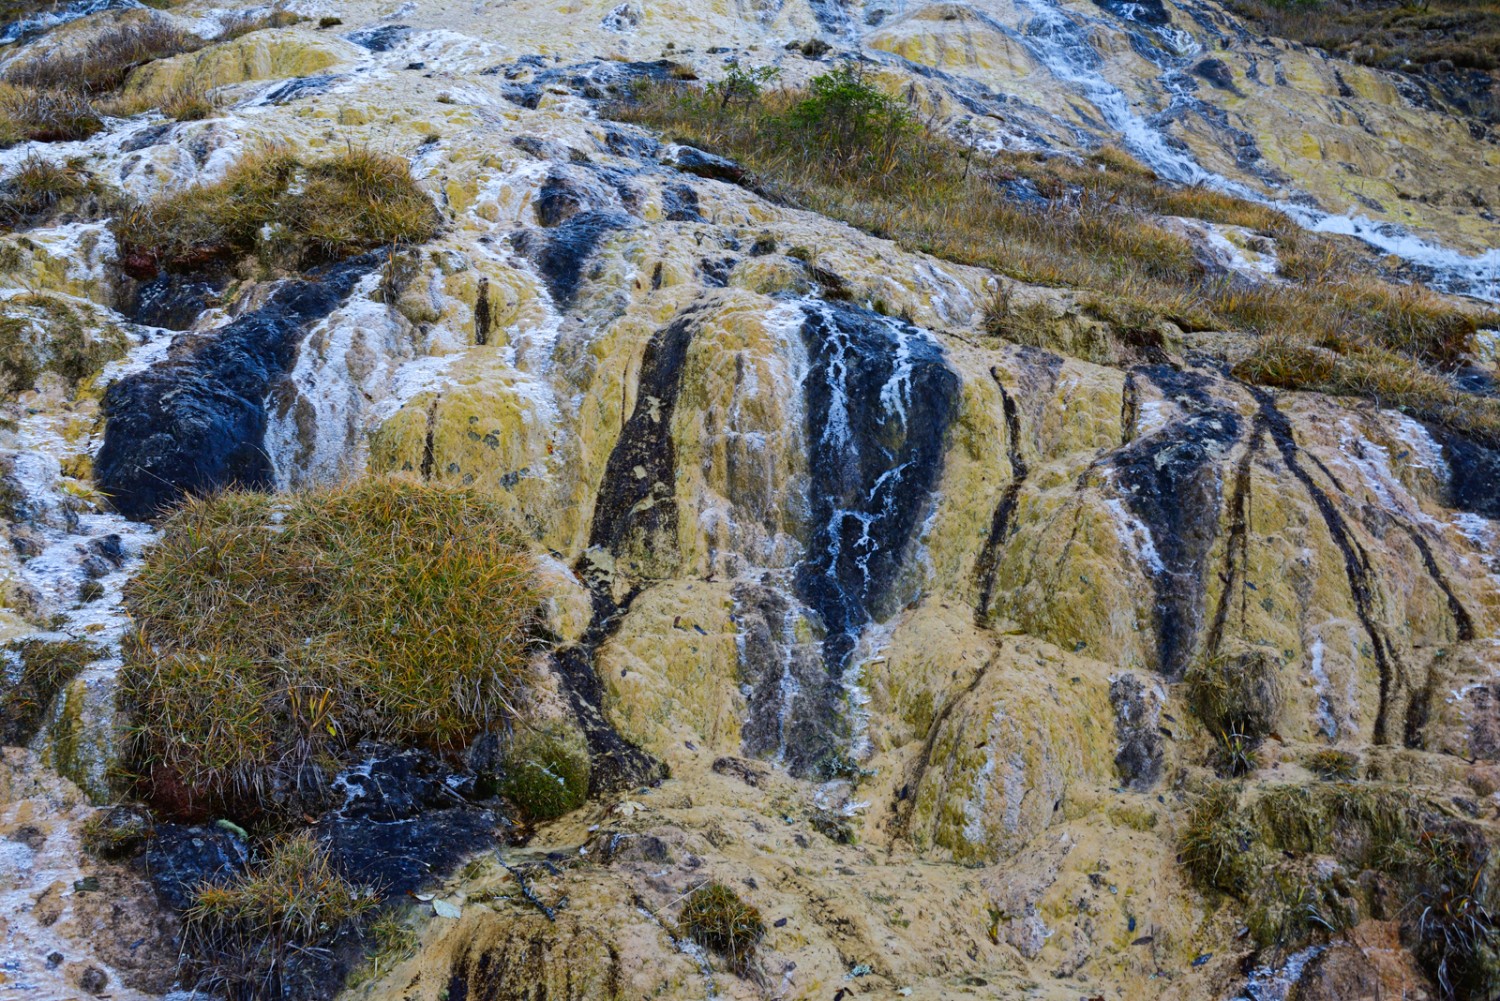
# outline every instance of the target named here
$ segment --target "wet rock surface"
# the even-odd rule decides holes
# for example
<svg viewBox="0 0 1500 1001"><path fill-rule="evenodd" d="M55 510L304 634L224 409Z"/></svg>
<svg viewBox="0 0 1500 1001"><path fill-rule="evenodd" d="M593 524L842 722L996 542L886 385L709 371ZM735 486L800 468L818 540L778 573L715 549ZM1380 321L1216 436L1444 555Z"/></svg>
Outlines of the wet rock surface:
<svg viewBox="0 0 1500 1001"><path fill-rule="evenodd" d="M116 313L132 352L74 398L33 390L0 423L7 464L2 475L15 552L4 628L27 634L55 615L114 654L120 590L149 531L125 519L155 516L186 494L393 471L485 492L543 556L550 589L533 710L576 723L591 754L591 801L574 814L522 833L493 796L501 756L482 741L466 757L375 749L306 806L339 872L411 906L418 947L383 958L359 987L370 998L814 996L1257 998L1433 991L1399 927L1318 933L1295 967L1249 945L1239 907L1189 881L1176 839L1223 751L1182 679L1251 680L1234 724L1255 731L1247 798L1310 783L1319 751L1354 754L1358 783L1414 789L1492 831L1497 734L1496 464L1489 446L1347 398L1252 391L1194 353L1219 333L1164 330L1095 364L1061 350L1009 345L982 330L993 279L773 202L746 188L742 165L604 117L633 79L719 81L729 60L777 64L793 88L853 52L887 89L987 145L1086 152L1118 140L1165 178L1215 186L1207 171L1308 208L1308 225L1407 224L1474 250L1494 245L1478 204L1423 196L1488 183L1467 126L1441 116L1458 98L1251 35L1217 5L1034 0L998 7L767 3L729 12L688 4L566 13L520 0L504 16L445 3L341 10L349 43L303 26L248 39L205 122L124 121L83 148L103 178L139 196L214 176L254 141L364 145L404 156L446 218L439 238L277 284L235 289L189 276L148 279L123 306L66 230L27 237L62 249L25 280ZM25 976L55 992L168 990L172 917L200 880L237 872L254 853L229 827L160 825L145 854L157 891L78 870L64 818L90 809L18 772L0 850L5 925ZM37 699L34 775L102 776L109 757L109 655ZM713 879L761 909L766 929L752 976L738 976L677 928L683 897ZM303 997L328 997L358 956L340 951L295 973ZM1094 322L1069 292L1015 284L1018 299L1079 324ZM1051 212L1077 196L1006 179L996 197ZM122 887L120 916L73 882L92 875ZM1451 288L1485 273L1452 261L1424 274ZM1494 363L1474 358L1464 384L1486 392ZM1237 275L1221 246L1209 271Z"/></svg>
<svg viewBox="0 0 1500 1001"><path fill-rule="evenodd" d="M336 265L305 280L291 280L272 291L265 305L235 320L222 329L181 344L171 359L113 383L105 395L106 435L94 465L94 478L119 513L139 520L155 516L188 494L203 494L232 485L261 489L273 485L271 461L265 449L266 398L274 382L288 371L309 325L334 310L375 263L373 256Z"/></svg>

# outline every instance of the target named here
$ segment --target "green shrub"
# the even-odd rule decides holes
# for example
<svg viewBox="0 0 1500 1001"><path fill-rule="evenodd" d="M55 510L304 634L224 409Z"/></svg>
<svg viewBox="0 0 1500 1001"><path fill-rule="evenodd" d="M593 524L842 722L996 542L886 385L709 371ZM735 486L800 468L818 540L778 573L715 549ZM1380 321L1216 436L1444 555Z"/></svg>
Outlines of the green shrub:
<svg viewBox="0 0 1500 1001"><path fill-rule="evenodd" d="M528 821L535 822L555 819L581 806L588 796L590 764L586 750L578 739L560 727L550 727L545 729L522 731L513 738L505 759L505 774L499 792L517 807Z"/></svg>
<svg viewBox="0 0 1500 1001"><path fill-rule="evenodd" d="M501 507L467 491L395 479L372 479L286 498L237 493L190 501L168 521L125 596L138 629L126 642L120 701L131 730L125 757L145 796L167 812L198 816L209 810L297 814L304 796L316 794L320 776L348 761L361 740L450 751L504 722L524 683L539 597L532 560L509 530Z"/></svg>
<svg viewBox="0 0 1500 1001"><path fill-rule="evenodd" d="M758 946L765 933L765 927L758 909L744 902L734 890L722 883L712 882L693 891L686 897L677 924L682 936L712 950L725 959L732 970L741 975L751 971Z"/></svg>
<svg viewBox="0 0 1500 1001"><path fill-rule="evenodd" d="M138 267L159 266L171 271L194 271L254 256L265 269L301 270L381 246L424 242L436 232L438 217L435 207L413 180L406 161L365 150L351 150L320 160L304 160L287 146L269 146L244 156L220 181L172 193L139 205L118 217L114 229L124 256Z"/></svg>

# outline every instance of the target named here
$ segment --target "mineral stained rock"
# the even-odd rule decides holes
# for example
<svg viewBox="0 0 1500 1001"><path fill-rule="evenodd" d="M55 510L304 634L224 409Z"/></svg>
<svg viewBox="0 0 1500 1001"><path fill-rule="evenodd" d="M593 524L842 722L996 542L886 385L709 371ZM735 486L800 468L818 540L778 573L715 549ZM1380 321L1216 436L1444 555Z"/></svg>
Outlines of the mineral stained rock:
<svg viewBox="0 0 1500 1001"><path fill-rule="evenodd" d="M90 139L0 149L0 176L32 157L79 158L102 184L135 202L221 176L245 151L276 142L310 158L362 147L402 157L444 218L439 235L295 275L242 267L211 276L131 277L104 217L59 218L1 239L3 307L30 375L0 399L8 546L0 550L0 637L87 637L100 653L50 693L29 750L7 748L0 776L0 974L54 996L162 997L173 987L175 916L196 886L245 864L234 828L158 826L136 867L80 854L77 829L114 796L113 675L129 625L121 598L153 520L186 495L234 487L292 490L370 473L397 473L485 492L540 555L548 587L533 702L578 724L592 764L587 805L524 833L453 791L454 761L384 750L340 782L349 802L310 825L355 880L369 877L403 903L412 941L382 951L351 979L347 996L394 1001L658 998L1436 998L1450 992L1393 875L1348 863L1344 840L1297 858L1305 885L1338 897L1288 948L1264 947L1257 903L1204 886L1181 850L1204 792L1230 780L1247 807L1320 781L1319 753L1347 751L1349 788L1417 795L1432 831L1495 843L1500 826L1500 448L1365 399L1252 387L1230 374L1236 335L1171 325L1148 344L1122 347L1078 292L1000 279L789 205L769 180L714 152L609 117L638 81L718 82L734 66L774 65L794 89L850 56L924 119L979 148L1080 154L1120 143L1169 183L1206 185L1285 205L1303 225L1364 238L1389 269L1454 294L1494 300L1500 156L1492 131L1419 78L1360 65L1257 32L1213 0L1081 0L482 3L297 0L305 22L262 28L132 69L120 94L151 106L197 88L215 102L202 116L124 115ZM107 25L157 17L210 38L233 11L188 0L160 13L115 3L55 5L0 30L0 69L23 53L84 50ZM757 909L765 927L752 964L727 964L677 926L684 897L719 882ZM1177 219L1211 272L1226 283L1277 282L1274 236ZM102 347L88 377L71 383L48 367L60 313L23 296L55 296ZM1044 319L1040 348L987 334L983 314L1002 292ZM1498 333L1481 330L1464 385L1493 394ZM1236 851L1259 859L1280 836L1247 823ZM1013 177L994 196L1033 206L1052 197Z"/></svg>

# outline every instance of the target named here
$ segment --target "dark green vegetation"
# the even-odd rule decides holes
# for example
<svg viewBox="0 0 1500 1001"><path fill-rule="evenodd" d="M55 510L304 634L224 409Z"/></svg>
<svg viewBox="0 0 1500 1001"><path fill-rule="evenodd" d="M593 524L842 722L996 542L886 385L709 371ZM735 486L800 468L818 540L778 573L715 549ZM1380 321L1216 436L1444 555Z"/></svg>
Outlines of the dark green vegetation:
<svg viewBox="0 0 1500 1001"><path fill-rule="evenodd" d="M845 67L817 79L806 92L777 91L734 100L678 83L644 84L614 113L746 164L760 187L792 203L840 219L918 251L985 268L1025 282L1080 289L1127 342L1160 343L1164 320L1185 331L1229 330L1252 339L1236 373L1252 381L1370 398L1493 440L1500 440L1500 401L1465 394L1445 375L1479 330L1500 320L1419 288L1385 283L1327 238L1308 233L1272 209L1205 189L1168 186L1124 153L1108 150L1080 162L1020 154L982 155L932 131L855 70ZM1280 270L1292 282L1253 284L1208 272L1187 239L1153 220L1154 215L1178 215L1245 227L1274 242ZM1003 294L988 318L991 332L1017 340L1047 343L1049 316L1013 307ZM1016 199L1005 188L1025 180L1044 196L1040 204Z"/></svg>
<svg viewBox="0 0 1500 1001"><path fill-rule="evenodd" d="M743 975L752 971L758 945L765 932L765 926L757 908L744 902L733 889L720 882L712 882L694 890L686 897L678 921L679 934L719 954L736 974Z"/></svg>
<svg viewBox="0 0 1500 1001"><path fill-rule="evenodd" d="M429 198L416 185L404 160L365 150L351 150L318 160L304 160L288 147L269 146L244 156L219 182L190 188L137 205L118 218L114 229L127 267L149 276L159 267L172 271L199 271L215 265L224 266L253 257L263 269L302 270L379 246L424 242L435 233L439 217Z"/></svg>
<svg viewBox="0 0 1500 1001"><path fill-rule="evenodd" d="M1493 915L1496 904L1495 864L1482 829L1400 789L1370 784L1324 783L1309 786L1279 785L1247 792L1230 783L1210 785L1193 808L1179 838L1180 859L1195 885L1206 892L1227 894L1244 904L1250 932L1257 946L1288 952L1371 917L1400 922L1403 938L1448 998L1490 998L1500 986L1500 958Z"/></svg>
<svg viewBox="0 0 1500 1001"><path fill-rule="evenodd" d="M14 684L8 684L0 703L0 743L9 746L25 746L36 735L50 706L64 687L98 656L99 651L93 644L82 640L51 641L38 639L29 639L10 644L5 651L19 662L19 672Z"/></svg>
<svg viewBox="0 0 1500 1001"><path fill-rule="evenodd" d="M499 507L469 492L395 479L368 479L343 487L283 498L237 492L189 502L163 526L163 533L126 595L139 630L127 644L121 700L130 728L125 758L142 795L166 813L191 816L219 810L248 818L300 815L361 740L450 751L511 718L528 662L531 630L539 599L531 560L509 532Z"/></svg>
<svg viewBox="0 0 1500 1001"><path fill-rule="evenodd" d="M518 809L526 820L534 822L555 819L581 806L587 797L590 765L587 753L580 740L560 727L534 730L524 730L516 734L508 751L500 793Z"/></svg>
<svg viewBox="0 0 1500 1001"><path fill-rule="evenodd" d="M374 896L335 873L322 846L305 833L269 842L261 858L244 873L224 883L206 883L198 889L194 905L184 915L184 948L197 958L201 985L224 991L235 1001L288 996L288 966L299 952L326 945L360 924L378 904Z"/></svg>

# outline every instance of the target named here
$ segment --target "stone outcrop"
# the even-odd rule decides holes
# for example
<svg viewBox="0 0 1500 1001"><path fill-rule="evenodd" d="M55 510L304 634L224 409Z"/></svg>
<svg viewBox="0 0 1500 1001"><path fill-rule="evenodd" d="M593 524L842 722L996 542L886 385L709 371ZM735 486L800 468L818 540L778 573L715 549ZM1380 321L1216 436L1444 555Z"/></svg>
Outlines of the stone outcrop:
<svg viewBox="0 0 1500 1001"><path fill-rule="evenodd" d="M1253 954L1233 905L1196 889L1177 860L1177 838L1223 737L1201 722L1186 679L1251 675L1259 754L1248 784L1311 780L1309 756L1334 747L1359 754L1363 778L1418 787L1493 833L1500 785L1500 453L1484 443L1357 400L1261 389L1234 380L1198 335L1172 329L1151 353L1123 350L1067 291L1015 286L1011 294L1052 318L1050 347L1023 347L985 334L981 320L998 280L763 197L738 165L607 118L601 102L641 78L718 78L728 57L778 65L793 86L858 51L888 88L980 145L1085 150L1107 136L1160 145L1158 169L1177 182L1215 175L1258 196L1317 201L1318 225L1349 212L1472 251L1494 245L1494 220L1436 192L1474 189L1493 199L1498 152L1421 84L1251 34L1216 3L707 3L546 5L340 4L341 26L272 28L134 70L130 92L219 87L224 106L206 121L120 120L94 140L40 152L85 156L104 181L140 197L220 176L240 152L269 140L312 155L359 145L404 156L445 219L438 238L297 278L175 288L137 287L119 271L105 227L71 222L4 239L19 261L3 281L84 309L108 356L75 386L44 373L6 399L0 446L15 466L1 631L87 633L113 652L126 628L118 596L155 515L184 494L233 484L291 489L374 472L470 486L496 499L547 561L549 694L580 722L593 762L591 803L516 847L488 850L492 818L427 831L415 806L398 817L419 852L487 846L437 890L462 916L411 915L420 948L369 968L361 996L412 999L795 997L1231 997L1274 980L1281 997L1390 996L1391 984L1436 995L1392 915L1367 915L1301 958ZM4 808L62 825L90 812L72 779L103 801L112 743L112 653L71 681L56 705ZM0 857L26 978L78 987L75 953L91 942L100 974L140 992L166 991L152 965L115 949L140 923L133 881L119 913L101 917L60 878L58 923L40 923L30 846ZM769 926L754 971L737 977L676 927L681 898L712 879L733 885ZM121 559L90 578L88 543L114 532ZM61 967L36 961L65 935ZM83 579L101 581L98 602L80 601ZM397 867L403 893L429 876ZM1484 291L1461 265L1453 289ZM191 1L170 16L210 17Z"/></svg>

